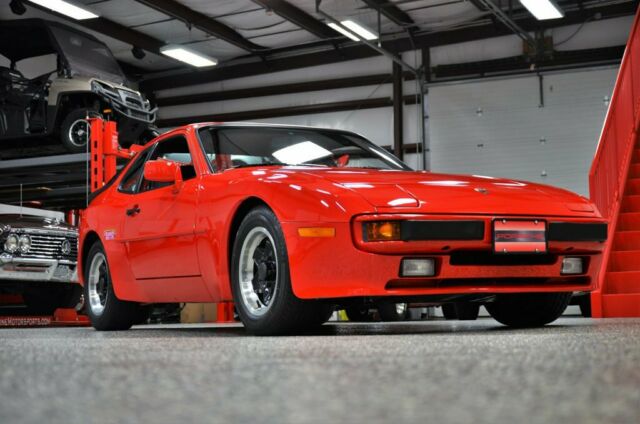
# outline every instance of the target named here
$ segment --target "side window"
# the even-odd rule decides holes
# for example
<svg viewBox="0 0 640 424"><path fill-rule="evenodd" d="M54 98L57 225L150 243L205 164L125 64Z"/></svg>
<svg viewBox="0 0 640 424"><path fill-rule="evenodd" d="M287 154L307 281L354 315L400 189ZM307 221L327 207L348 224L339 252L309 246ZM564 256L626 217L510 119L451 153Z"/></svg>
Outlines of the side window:
<svg viewBox="0 0 640 424"><path fill-rule="evenodd" d="M181 167L182 177L185 181L196 177L196 175L187 141L183 136L177 136L159 142L157 146L147 160L155 160L162 159L180 163ZM140 188L141 192L153 190L172 185L172 183L164 183L148 181L142 177L142 182Z"/></svg>
<svg viewBox="0 0 640 424"><path fill-rule="evenodd" d="M143 170L143 165L146 161L146 158L149 154L149 149L142 152L134 160L134 162L123 177L119 186L118 191L129 194L133 194L137 192L141 178Z"/></svg>

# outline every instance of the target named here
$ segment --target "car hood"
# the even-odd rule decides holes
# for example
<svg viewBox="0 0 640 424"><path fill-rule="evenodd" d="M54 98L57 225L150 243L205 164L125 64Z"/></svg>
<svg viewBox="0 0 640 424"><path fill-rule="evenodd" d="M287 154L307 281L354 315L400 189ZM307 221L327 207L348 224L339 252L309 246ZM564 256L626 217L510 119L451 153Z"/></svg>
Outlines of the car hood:
<svg viewBox="0 0 640 424"><path fill-rule="evenodd" d="M13 229L43 229L55 231L77 232L76 227L67 224L55 219L44 217L25 215L0 215L0 229L7 225Z"/></svg>
<svg viewBox="0 0 640 424"><path fill-rule="evenodd" d="M479 176L471 176L440 174L427 172L412 172L391 170L323 169L306 169L305 173L328 180L339 186L356 192L381 212L387 212L391 210L414 210L421 213L444 213L506 215L563 216L599 216L596 208L588 199L565 190L549 186L513 180Z"/></svg>

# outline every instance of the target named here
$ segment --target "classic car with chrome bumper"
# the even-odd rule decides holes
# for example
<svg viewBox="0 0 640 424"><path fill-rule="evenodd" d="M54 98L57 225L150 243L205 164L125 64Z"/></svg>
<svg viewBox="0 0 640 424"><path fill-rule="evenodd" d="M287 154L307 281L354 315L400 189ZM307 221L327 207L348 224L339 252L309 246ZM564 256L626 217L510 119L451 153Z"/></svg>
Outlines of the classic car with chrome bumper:
<svg viewBox="0 0 640 424"><path fill-rule="evenodd" d="M2 249L0 256L0 280L41 281L46 281L66 283L77 282L77 242L78 234L76 229L55 219L29 216L3 215L0 219L0 245Z"/></svg>

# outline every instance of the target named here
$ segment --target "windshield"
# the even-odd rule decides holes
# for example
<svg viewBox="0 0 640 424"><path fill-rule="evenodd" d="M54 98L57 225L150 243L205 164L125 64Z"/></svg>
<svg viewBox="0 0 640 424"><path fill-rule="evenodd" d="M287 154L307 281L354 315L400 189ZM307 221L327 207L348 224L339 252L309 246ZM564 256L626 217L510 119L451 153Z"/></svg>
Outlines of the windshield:
<svg viewBox="0 0 640 424"><path fill-rule="evenodd" d="M106 46L88 37L84 37L80 34L53 26L52 25L51 30L59 46L71 69L72 75L77 75L100 78L110 82L122 84L127 80L114 57Z"/></svg>
<svg viewBox="0 0 640 424"><path fill-rule="evenodd" d="M232 128L206 127L199 130L199 135L206 154L215 170L223 170L229 168L270 165L297 165L329 167L411 170L407 166L388 152L365 139L352 133L331 130L257 127L240 127Z"/></svg>

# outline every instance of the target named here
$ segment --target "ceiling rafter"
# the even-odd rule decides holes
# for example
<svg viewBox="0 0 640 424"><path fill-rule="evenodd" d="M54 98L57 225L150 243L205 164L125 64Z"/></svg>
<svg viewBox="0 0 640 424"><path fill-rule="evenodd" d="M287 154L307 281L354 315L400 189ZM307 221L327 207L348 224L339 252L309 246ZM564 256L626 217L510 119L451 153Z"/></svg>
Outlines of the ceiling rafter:
<svg viewBox="0 0 640 424"><path fill-rule="evenodd" d="M387 0L361 0L370 8L379 11L384 16L399 26L410 28L416 25L415 24L414 20L405 12L389 1Z"/></svg>
<svg viewBox="0 0 640 424"><path fill-rule="evenodd" d="M269 49L268 48L252 42L230 27L204 14L194 10L174 0L134 0L137 2L145 5L171 17L185 22L187 25L195 27L208 34L219 38L244 50L254 53Z"/></svg>
<svg viewBox="0 0 640 424"><path fill-rule="evenodd" d="M139 47L154 54L161 55L160 49L166 44L163 41L105 18L101 17L85 20L76 20L64 15L30 2L29 1L28 6L34 8L71 23L99 33L130 45ZM182 62L175 61L177 64Z"/></svg>
<svg viewBox="0 0 640 424"><path fill-rule="evenodd" d="M340 51L328 50L291 55L278 58L272 58L266 63L254 62L221 66L214 69L191 72L186 80L184 72L173 72L160 75L149 75L141 84L144 90L151 92L157 90L186 86L227 79L256 75L261 73L282 71L372 57L379 54L361 43L342 47ZM399 53L422 47L432 47L490 38L512 34L508 28L491 24L482 24L468 28L454 29L430 33L416 34L412 44L407 37L383 42L383 46L394 52ZM637 2L628 2L567 12L564 19L541 22L528 15L513 18L522 28L528 31L542 28L547 29L581 23L596 16L600 19L605 19L636 14Z"/></svg>
<svg viewBox="0 0 640 424"><path fill-rule="evenodd" d="M278 15L320 38L333 38L341 35L340 34L331 29L322 22L311 15L284 0L252 0L257 4L262 6L266 9L272 11Z"/></svg>

